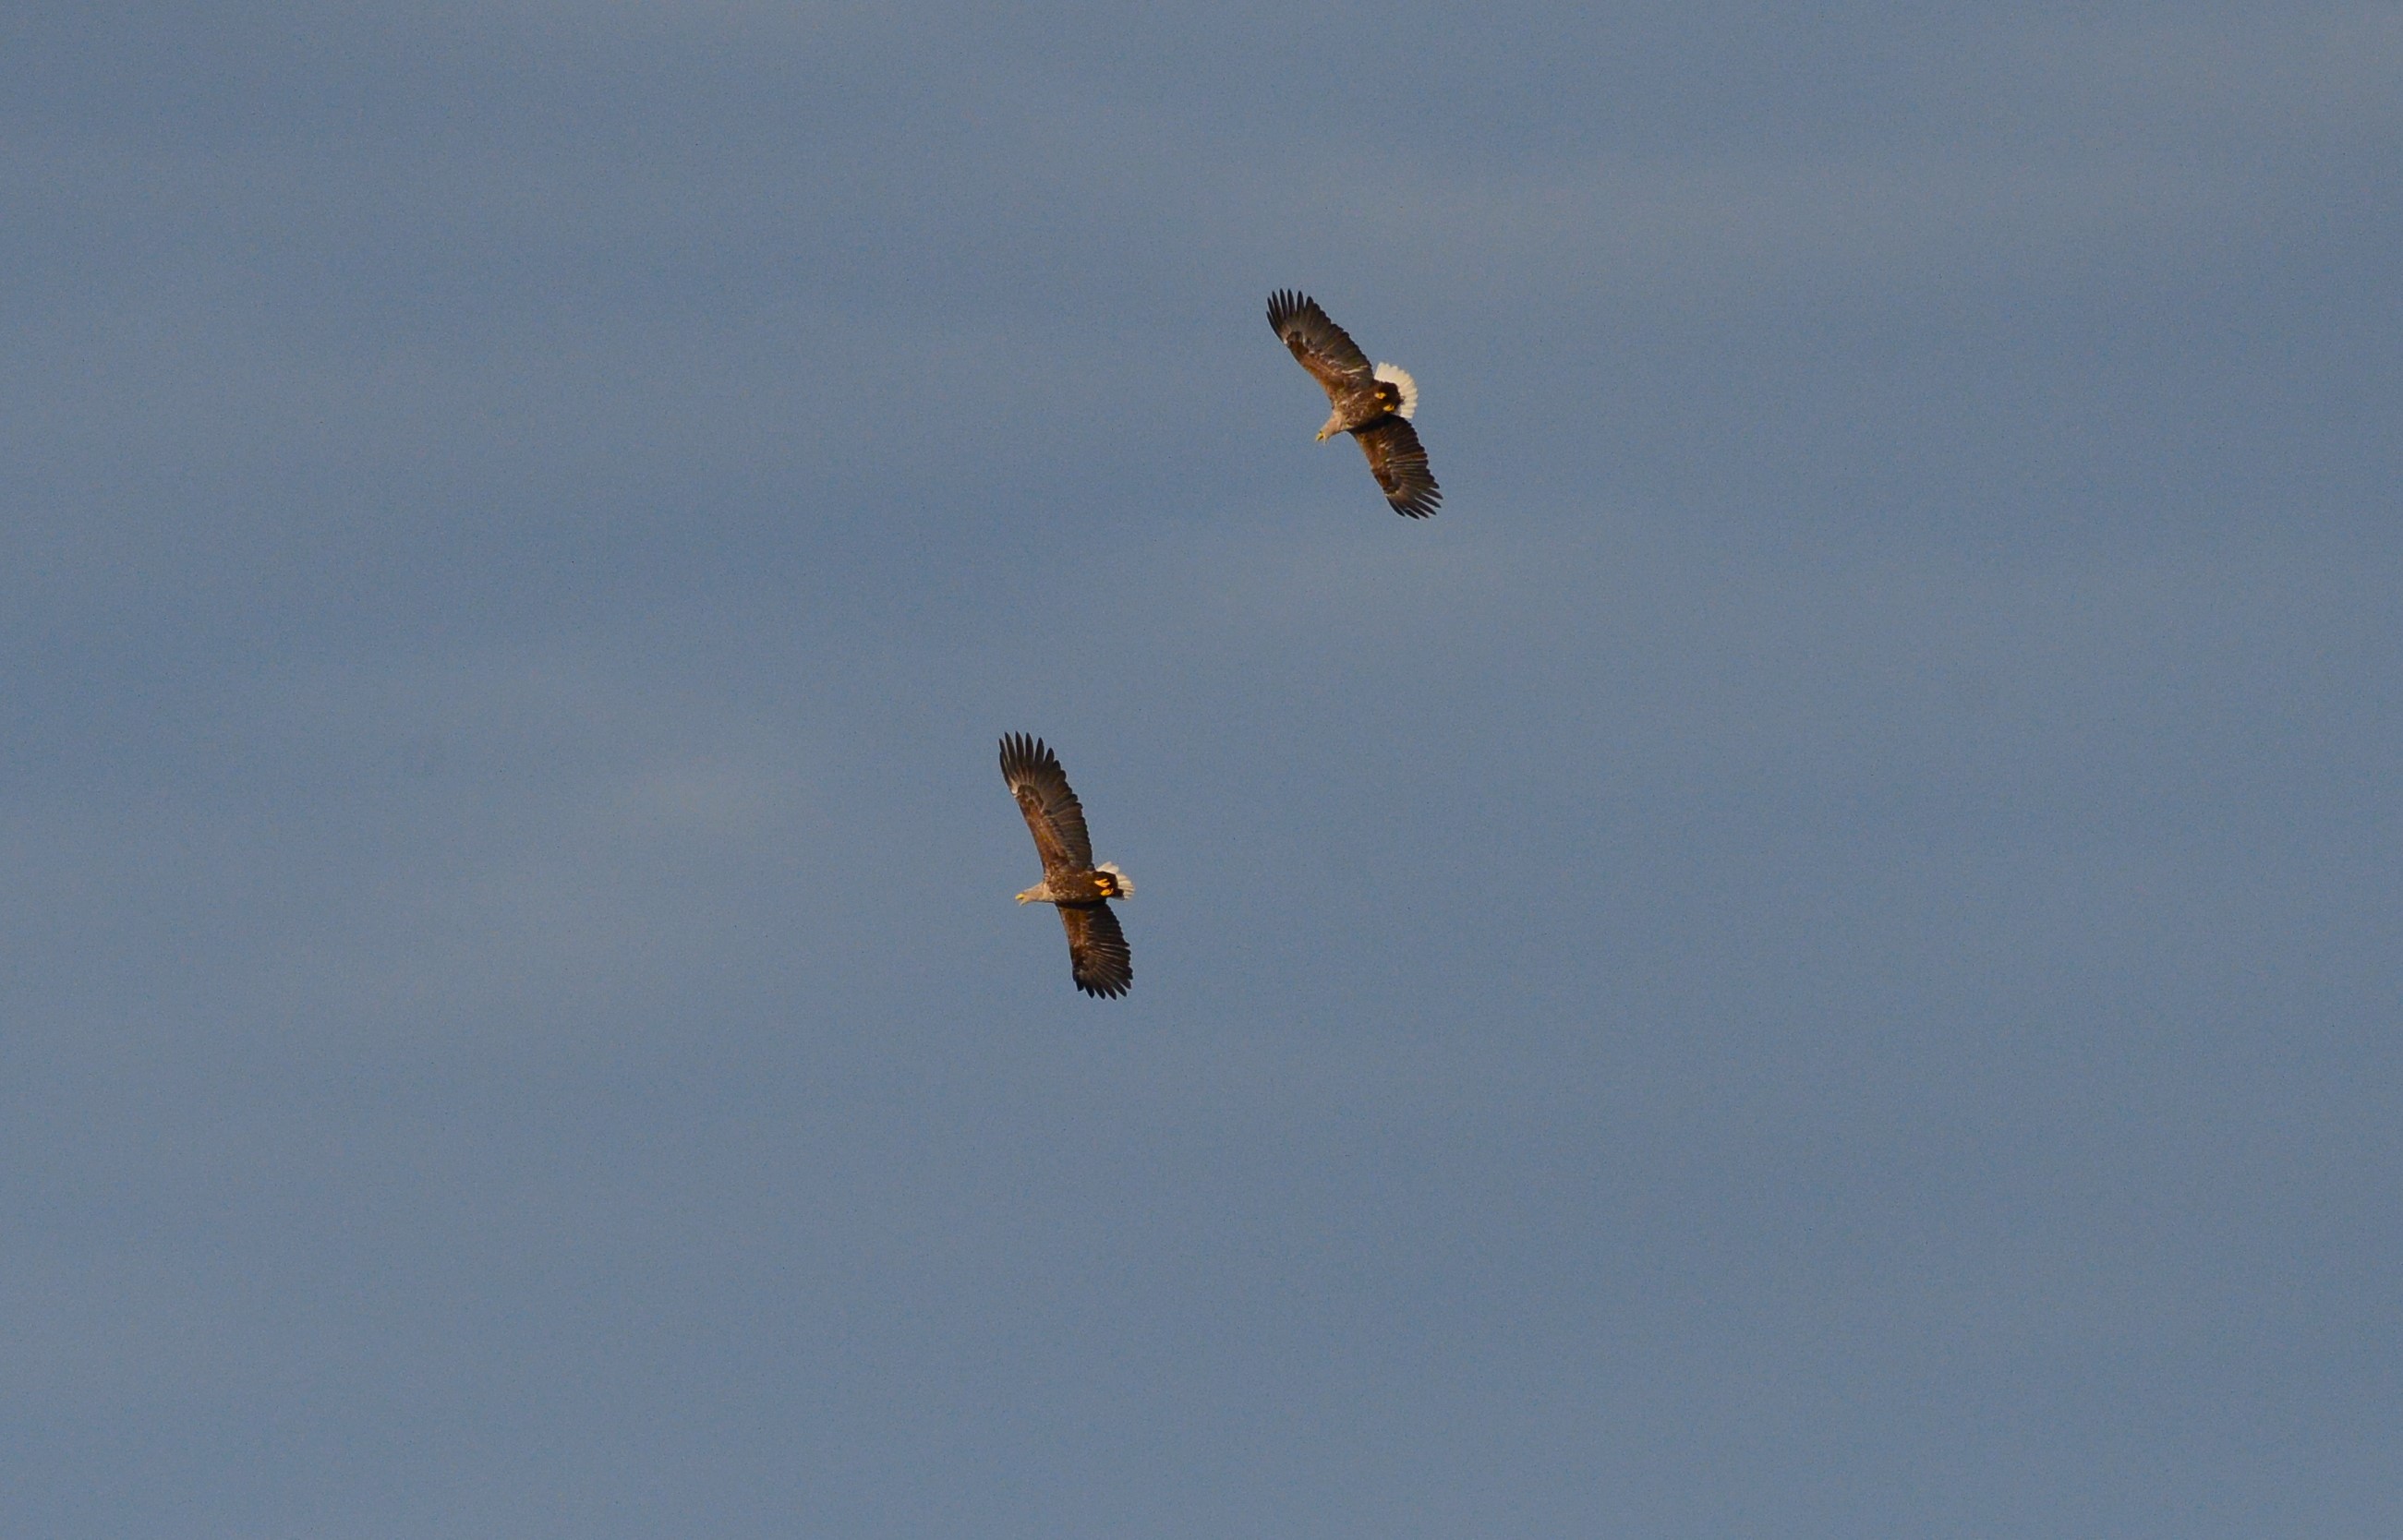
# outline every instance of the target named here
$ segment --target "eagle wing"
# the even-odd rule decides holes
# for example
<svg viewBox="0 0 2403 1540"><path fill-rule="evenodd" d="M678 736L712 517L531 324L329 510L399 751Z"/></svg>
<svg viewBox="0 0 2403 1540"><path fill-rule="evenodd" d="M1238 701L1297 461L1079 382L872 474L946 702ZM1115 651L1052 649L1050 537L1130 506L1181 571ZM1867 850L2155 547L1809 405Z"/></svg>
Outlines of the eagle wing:
<svg viewBox="0 0 2403 1540"><path fill-rule="evenodd" d="M1062 905L1057 908L1068 940L1074 980L1081 992L1096 997L1116 997L1128 992L1132 982L1131 952L1116 915L1105 902L1090 905Z"/></svg>
<svg viewBox="0 0 2403 1540"><path fill-rule="evenodd" d="M1056 873L1087 871L1091 868L1091 847L1080 803L1069 786L1055 754L1039 739L1013 733L1001 740L1000 767L1032 834L1048 878Z"/></svg>
<svg viewBox="0 0 2403 1540"><path fill-rule="evenodd" d="M1372 472L1395 511L1408 518L1427 518L1438 512L1441 493L1428 468L1426 453L1409 420L1389 414L1353 432Z"/></svg>
<svg viewBox="0 0 2403 1540"><path fill-rule="evenodd" d="M1299 363L1319 382L1332 402L1340 402L1343 395L1372 386L1372 364L1348 335L1308 296L1282 289L1270 297L1268 321Z"/></svg>

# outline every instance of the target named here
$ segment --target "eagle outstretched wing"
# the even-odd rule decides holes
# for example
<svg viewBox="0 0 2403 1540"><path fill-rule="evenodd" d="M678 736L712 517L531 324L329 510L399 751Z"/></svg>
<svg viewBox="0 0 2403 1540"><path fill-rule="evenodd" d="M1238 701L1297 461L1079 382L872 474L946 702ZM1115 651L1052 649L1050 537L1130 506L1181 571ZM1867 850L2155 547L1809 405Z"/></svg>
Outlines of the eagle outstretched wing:
<svg viewBox="0 0 2403 1540"><path fill-rule="evenodd" d="M1080 872L1091 868L1091 845L1079 801L1068 784L1055 754L1039 739L1015 733L1002 739L999 764L1032 834L1048 878L1055 872ZM1118 934L1113 922L1110 934Z"/></svg>
<svg viewBox="0 0 2403 1540"><path fill-rule="evenodd" d="M1437 513L1441 492L1428 468L1426 453L1410 423L1402 417L1390 415L1353 432L1374 476L1395 511L1408 518L1427 518Z"/></svg>
<svg viewBox="0 0 2403 1540"><path fill-rule="evenodd" d="M1128 993L1132 981L1131 951L1116 916L1106 902L1089 905L1061 905L1057 909L1068 939L1074 979L1079 991L1096 997L1115 997Z"/></svg>
<svg viewBox="0 0 2403 1540"><path fill-rule="evenodd" d="M1313 299L1294 291L1279 290L1270 298L1268 321L1297 360L1321 383L1332 401L1346 394L1371 387L1373 366L1346 332L1332 321Z"/></svg>

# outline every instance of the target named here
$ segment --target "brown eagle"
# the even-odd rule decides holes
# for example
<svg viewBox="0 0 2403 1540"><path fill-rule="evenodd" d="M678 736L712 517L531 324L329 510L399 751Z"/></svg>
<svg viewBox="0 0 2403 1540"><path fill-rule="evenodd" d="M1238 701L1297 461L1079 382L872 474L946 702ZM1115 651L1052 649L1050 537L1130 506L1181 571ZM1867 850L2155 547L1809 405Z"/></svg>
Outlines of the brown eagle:
<svg viewBox="0 0 2403 1540"><path fill-rule="evenodd" d="M1417 389L1410 374L1395 365L1371 362L1309 296L1281 289L1269 298L1268 322L1304 368L1318 381L1329 398L1333 410L1316 437L1322 442L1340 430L1354 434L1391 506L1403 517L1424 518L1437 513L1441 493L1428 469L1426 454L1410 421L1417 405Z"/></svg>
<svg viewBox="0 0 2403 1540"><path fill-rule="evenodd" d="M1075 982L1087 994L1099 997L1122 996L1132 986L1131 952L1108 900L1132 897L1134 886L1113 864L1094 865L1081 805L1068 784L1055 754L1039 739L1012 733L1000 741L1000 765L1034 839L1045 873L1043 881L1016 895L1018 903L1045 902L1055 905L1067 936Z"/></svg>

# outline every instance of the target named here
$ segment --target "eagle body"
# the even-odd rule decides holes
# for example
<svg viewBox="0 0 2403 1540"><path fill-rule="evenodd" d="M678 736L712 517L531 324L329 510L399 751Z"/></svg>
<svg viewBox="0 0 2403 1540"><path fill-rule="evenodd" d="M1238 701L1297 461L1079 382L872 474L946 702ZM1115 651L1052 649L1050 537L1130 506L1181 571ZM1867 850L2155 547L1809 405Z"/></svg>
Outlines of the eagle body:
<svg viewBox="0 0 2403 1540"><path fill-rule="evenodd" d="M1131 897L1132 891L1132 884L1125 881L1111 864L1094 869L1064 873L1056 881L1049 876L1041 882L1017 895L1019 902L1042 902L1059 905L1090 904L1105 899Z"/></svg>
<svg viewBox="0 0 2403 1540"><path fill-rule="evenodd" d="M1081 992L1098 998L1126 994L1132 984L1131 953L1109 900L1132 897L1134 886L1113 863L1095 865L1080 803L1068 784L1055 754L1040 739L1014 733L1000 740L1000 767L1032 834L1045 872L1041 882L1016 895L1017 901L1054 904L1068 938L1074 981Z"/></svg>
<svg viewBox="0 0 2403 1540"><path fill-rule="evenodd" d="M1410 422L1417 405L1417 387L1408 372L1392 364L1372 364L1350 337L1308 296L1282 289L1270 298L1268 314L1270 324L1299 363L1319 382L1330 401L1330 414L1316 437L1322 441L1340 432L1353 434L1391 506L1405 517L1425 518L1438 510L1440 492L1427 466L1426 454Z"/></svg>
<svg viewBox="0 0 2403 1540"><path fill-rule="evenodd" d="M1334 402L1327 421L1316 434L1321 442L1340 432L1358 433L1389 416L1399 418L1403 395L1398 382L1374 377L1368 388L1343 390L1340 396L1330 390Z"/></svg>

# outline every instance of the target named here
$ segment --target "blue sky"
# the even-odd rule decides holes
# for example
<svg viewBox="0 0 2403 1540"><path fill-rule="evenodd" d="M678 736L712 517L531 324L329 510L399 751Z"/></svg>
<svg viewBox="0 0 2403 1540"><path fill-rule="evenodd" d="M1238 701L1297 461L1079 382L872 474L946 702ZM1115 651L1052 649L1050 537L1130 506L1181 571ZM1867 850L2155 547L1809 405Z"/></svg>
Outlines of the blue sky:
<svg viewBox="0 0 2403 1540"><path fill-rule="evenodd" d="M459 1L390 7L20 5L0 26L0 1519L61 1536L2390 1536L2403 1521L2403 10L2395 6L957 7ZM1134 875L1132 996L1078 997L1051 917L1009 904L1037 867L993 758L1012 729L1058 746L1107 856ZM1442 515L1397 520L1261 317L1293 285L1417 379Z"/></svg>

